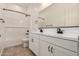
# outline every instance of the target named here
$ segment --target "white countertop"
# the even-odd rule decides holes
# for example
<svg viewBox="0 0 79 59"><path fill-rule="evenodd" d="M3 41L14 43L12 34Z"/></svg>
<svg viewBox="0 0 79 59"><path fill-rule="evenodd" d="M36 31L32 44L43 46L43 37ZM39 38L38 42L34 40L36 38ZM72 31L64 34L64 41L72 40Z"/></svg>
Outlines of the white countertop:
<svg viewBox="0 0 79 59"><path fill-rule="evenodd" d="M79 35L77 34L60 34L48 32L41 33L39 32L31 32L33 33L42 35L47 36L59 38L65 39L73 41L77 41L78 43L78 37Z"/></svg>

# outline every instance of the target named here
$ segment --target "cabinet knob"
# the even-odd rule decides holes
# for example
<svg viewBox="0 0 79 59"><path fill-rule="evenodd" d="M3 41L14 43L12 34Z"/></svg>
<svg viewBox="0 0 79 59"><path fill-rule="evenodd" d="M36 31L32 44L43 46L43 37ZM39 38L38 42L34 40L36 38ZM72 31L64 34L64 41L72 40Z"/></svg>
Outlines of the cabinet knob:
<svg viewBox="0 0 79 59"><path fill-rule="evenodd" d="M32 39L32 42L34 42L34 39Z"/></svg>
<svg viewBox="0 0 79 59"><path fill-rule="evenodd" d="M0 36L1 38L1 34Z"/></svg>
<svg viewBox="0 0 79 59"><path fill-rule="evenodd" d="M51 53L53 53L53 47L51 47Z"/></svg>
<svg viewBox="0 0 79 59"><path fill-rule="evenodd" d="M50 44L48 47L48 51L50 52Z"/></svg>

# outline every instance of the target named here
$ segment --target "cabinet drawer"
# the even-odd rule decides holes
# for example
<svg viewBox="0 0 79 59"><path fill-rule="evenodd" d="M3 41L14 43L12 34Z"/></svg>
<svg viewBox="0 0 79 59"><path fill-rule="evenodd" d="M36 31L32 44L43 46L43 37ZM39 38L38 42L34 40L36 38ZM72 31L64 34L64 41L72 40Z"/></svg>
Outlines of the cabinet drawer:
<svg viewBox="0 0 79 59"><path fill-rule="evenodd" d="M53 39L51 38L53 37L44 36L40 36L40 39L46 41L50 43L54 43Z"/></svg>
<svg viewBox="0 0 79 59"><path fill-rule="evenodd" d="M29 48L37 55L39 55L39 38L33 37L32 36L29 40Z"/></svg>
<svg viewBox="0 0 79 59"><path fill-rule="evenodd" d="M77 52L77 42L65 40L64 39L52 38L53 42L54 40L54 44L55 44L62 47L66 48L75 52Z"/></svg>
<svg viewBox="0 0 79 59"><path fill-rule="evenodd" d="M30 37L33 38L39 38L39 35L35 34L31 33L33 34L30 34Z"/></svg>

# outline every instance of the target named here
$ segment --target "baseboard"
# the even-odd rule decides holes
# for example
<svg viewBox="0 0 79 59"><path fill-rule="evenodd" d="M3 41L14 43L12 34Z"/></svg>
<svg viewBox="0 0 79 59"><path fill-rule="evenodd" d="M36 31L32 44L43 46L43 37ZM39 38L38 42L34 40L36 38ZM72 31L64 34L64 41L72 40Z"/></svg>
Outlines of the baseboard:
<svg viewBox="0 0 79 59"><path fill-rule="evenodd" d="M7 48L12 47L17 45L21 45L22 43L20 41L19 43L8 45L5 47L3 48Z"/></svg>
<svg viewBox="0 0 79 59"><path fill-rule="evenodd" d="M30 48L28 49L32 52L33 56L37 56Z"/></svg>

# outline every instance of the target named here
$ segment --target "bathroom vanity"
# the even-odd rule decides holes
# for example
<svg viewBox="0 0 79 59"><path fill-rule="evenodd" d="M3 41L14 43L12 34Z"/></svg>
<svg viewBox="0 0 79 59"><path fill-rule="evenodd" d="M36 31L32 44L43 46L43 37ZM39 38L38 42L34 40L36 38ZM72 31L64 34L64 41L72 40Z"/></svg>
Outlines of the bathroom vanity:
<svg viewBox="0 0 79 59"><path fill-rule="evenodd" d="M45 33L35 32L33 32L30 34L29 47L36 55L41 56L78 56L79 54L78 52L79 48L79 43L78 36L76 35L67 35L59 34Z"/></svg>

